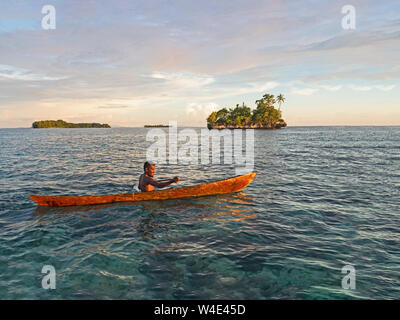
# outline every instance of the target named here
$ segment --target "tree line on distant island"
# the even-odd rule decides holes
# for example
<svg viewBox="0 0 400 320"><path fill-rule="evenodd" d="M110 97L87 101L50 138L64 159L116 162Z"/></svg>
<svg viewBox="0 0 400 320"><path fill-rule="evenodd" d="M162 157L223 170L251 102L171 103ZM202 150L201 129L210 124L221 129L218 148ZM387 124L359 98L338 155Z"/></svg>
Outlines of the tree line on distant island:
<svg viewBox="0 0 400 320"><path fill-rule="evenodd" d="M43 121L37 121L33 122L32 127L33 128L111 128L110 125L106 124L94 123L69 123L62 120L45 120Z"/></svg>
<svg viewBox="0 0 400 320"><path fill-rule="evenodd" d="M169 125L157 124L153 125L144 125L145 128L158 128L169 127Z"/></svg>
<svg viewBox="0 0 400 320"><path fill-rule="evenodd" d="M256 101L256 108L252 110L243 103L241 107L237 104L235 108L231 108L229 109L225 108L212 112L207 119L207 125L209 129L221 129L226 128L230 129L239 128L266 129L279 129L287 126L286 122L282 119L281 104L285 102L285 97L281 94L275 98L274 95L266 94L261 99ZM273 107L277 102L278 108Z"/></svg>

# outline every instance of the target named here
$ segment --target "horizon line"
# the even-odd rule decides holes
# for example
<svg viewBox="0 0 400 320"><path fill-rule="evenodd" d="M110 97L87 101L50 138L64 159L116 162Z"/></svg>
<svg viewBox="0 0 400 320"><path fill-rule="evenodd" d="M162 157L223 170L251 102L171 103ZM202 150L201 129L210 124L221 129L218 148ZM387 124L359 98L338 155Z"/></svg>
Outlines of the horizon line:
<svg viewBox="0 0 400 320"><path fill-rule="evenodd" d="M359 125L333 124L335 125L293 125L289 126L289 124L285 129L292 127L400 127L400 124L380 125L373 124ZM21 127L0 127L0 129L97 129L95 128L43 128ZM143 126L111 126L110 124L111 128L96 128L98 129L102 129L123 128L145 128L143 124ZM207 126L197 126L185 125L179 126L178 124L178 128L181 127L202 128L207 128ZM152 129L150 127L146 129ZM258 129L253 129L256 130Z"/></svg>

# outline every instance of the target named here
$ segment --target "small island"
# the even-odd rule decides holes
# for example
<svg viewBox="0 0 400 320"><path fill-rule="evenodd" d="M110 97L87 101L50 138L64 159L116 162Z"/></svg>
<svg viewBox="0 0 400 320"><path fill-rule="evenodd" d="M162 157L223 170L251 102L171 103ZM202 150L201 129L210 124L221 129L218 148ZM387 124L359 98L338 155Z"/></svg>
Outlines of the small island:
<svg viewBox="0 0 400 320"><path fill-rule="evenodd" d="M207 125L208 129L280 129L287 126L286 122L282 119L282 114L280 107L285 100L284 96L281 94L275 98L274 95L269 94L265 94L262 99L256 101L256 109L252 110L243 103L241 107L237 104L235 108L228 109L224 108L210 114L207 119ZM278 103L279 107L275 109L274 105Z"/></svg>
<svg viewBox="0 0 400 320"><path fill-rule="evenodd" d="M33 122L32 127L33 128L111 128L110 125L106 124L94 123L69 123L62 120L45 120L43 121L37 121Z"/></svg>
<svg viewBox="0 0 400 320"><path fill-rule="evenodd" d="M167 125L158 124L156 125L144 125L145 128L164 128L169 127L171 126Z"/></svg>

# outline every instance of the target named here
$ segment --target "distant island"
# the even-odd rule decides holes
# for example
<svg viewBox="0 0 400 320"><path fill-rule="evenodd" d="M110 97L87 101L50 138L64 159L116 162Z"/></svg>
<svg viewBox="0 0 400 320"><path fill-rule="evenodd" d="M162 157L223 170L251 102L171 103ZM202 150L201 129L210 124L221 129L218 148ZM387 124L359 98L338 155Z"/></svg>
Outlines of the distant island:
<svg viewBox="0 0 400 320"><path fill-rule="evenodd" d="M152 128L157 127L155 128L162 127L169 127L169 125L165 125L159 124L157 125L144 125L144 127L148 127Z"/></svg>
<svg viewBox="0 0 400 320"><path fill-rule="evenodd" d="M226 108L221 109L210 114L207 119L207 127L210 129L280 129L287 126L286 122L282 119L282 113L280 109L281 105L285 100L284 96L281 94L275 98L274 95L269 94L265 94L262 99L255 101L257 108L252 110L243 103L241 107L237 104L235 108L226 109ZM274 105L278 103L279 107L275 109Z"/></svg>
<svg viewBox="0 0 400 320"><path fill-rule="evenodd" d="M32 123L32 128L111 128L110 125L106 124L94 123L69 123L62 120L46 120L42 121L36 121Z"/></svg>

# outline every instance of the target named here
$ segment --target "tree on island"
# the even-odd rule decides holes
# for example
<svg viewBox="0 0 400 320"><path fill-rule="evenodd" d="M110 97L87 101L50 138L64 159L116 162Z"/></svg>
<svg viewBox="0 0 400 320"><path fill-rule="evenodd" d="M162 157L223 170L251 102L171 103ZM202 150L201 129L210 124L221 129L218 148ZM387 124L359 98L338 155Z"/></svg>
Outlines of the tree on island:
<svg viewBox="0 0 400 320"><path fill-rule="evenodd" d="M62 120L45 120L41 121L37 121L33 122L32 127L33 128L109 128L111 127L107 124L93 123L69 123Z"/></svg>
<svg viewBox="0 0 400 320"><path fill-rule="evenodd" d="M281 94L279 94L276 99L276 100L279 105L279 111L281 108L281 104L285 102L285 97Z"/></svg>
<svg viewBox="0 0 400 320"><path fill-rule="evenodd" d="M281 93L275 100L274 95L266 94L261 99L256 101L256 109L252 110L242 102L242 106L236 105L236 107L228 109L224 108L210 114L208 118L207 117L208 128L220 128L218 129L227 128L261 128L276 129L286 127L286 123L282 118L282 114L280 108L280 104L284 102L285 99ZM274 107L274 103L279 103L279 110Z"/></svg>

